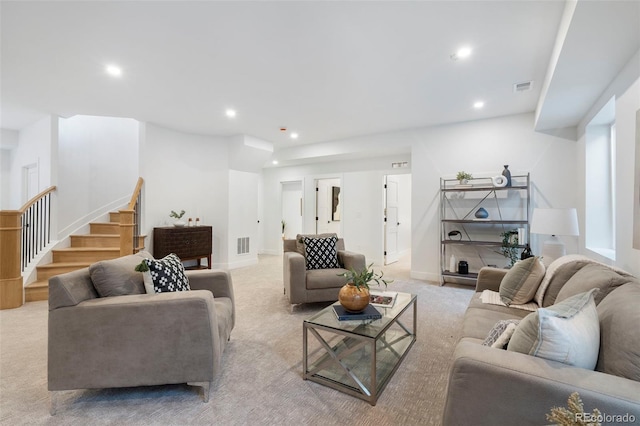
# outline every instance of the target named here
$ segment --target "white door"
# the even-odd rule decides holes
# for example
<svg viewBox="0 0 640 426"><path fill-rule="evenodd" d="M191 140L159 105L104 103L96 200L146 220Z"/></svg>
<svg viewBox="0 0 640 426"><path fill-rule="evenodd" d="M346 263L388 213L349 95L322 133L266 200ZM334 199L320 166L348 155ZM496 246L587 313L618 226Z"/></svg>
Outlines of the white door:
<svg viewBox="0 0 640 426"><path fill-rule="evenodd" d="M328 179L320 179L316 180L316 233L335 233L340 237L340 223L342 211L342 198L339 178L332 178Z"/></svg>
<svg viewBox="0 0 640 426"><path fill-rule="evenodd" d="M398 181L392 176L386 176L385 179L385 264L397 262L399 258L398 247L398 227L399 223L398 216Z"/></svg>
<svg viewBox="0 0 640 426"><path fill-rule="evenodd" d="M39 194L39 188L38 165L34 163L23 168L24 189L23 200L23 204L25 203L34 197Z"/></svg>
<svg viewBox="0 0 640 426"><path fill-rule="evenodd" d="M282 208L283 234L286 239L294 239L296 235L302 233L302 192L302 181L294 181L292 182L282 182Z"/></svg>

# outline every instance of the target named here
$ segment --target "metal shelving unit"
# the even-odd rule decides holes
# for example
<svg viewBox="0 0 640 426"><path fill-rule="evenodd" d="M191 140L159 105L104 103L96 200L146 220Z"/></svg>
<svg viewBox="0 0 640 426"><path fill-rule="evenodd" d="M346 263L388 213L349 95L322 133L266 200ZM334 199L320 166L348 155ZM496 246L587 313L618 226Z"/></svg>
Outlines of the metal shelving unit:
<svg viewBox="0 0 640 426"><path fill-rule="evenodd" d="M478 270L483 266L494 265L500 267L504 266L505 258L499 251L502 246L502 238L499 234L522 228L523 241L518 241L517 249L523 249L530 240L530 175L516 175L511 177L512 185L507 187L495 187L491 178L472 178L467 185L462 185L455 179L440 179L440 247L441 283L461 280L462 283L475 284ZM456 256L456 267L459 260L468 260L470 273L464 274L449 270L449 262L451 254ZM489 212L489 219L480 219L475 217L476 211L481 207ZM459 239L449 237L449 231L458 230Z"/></svg>

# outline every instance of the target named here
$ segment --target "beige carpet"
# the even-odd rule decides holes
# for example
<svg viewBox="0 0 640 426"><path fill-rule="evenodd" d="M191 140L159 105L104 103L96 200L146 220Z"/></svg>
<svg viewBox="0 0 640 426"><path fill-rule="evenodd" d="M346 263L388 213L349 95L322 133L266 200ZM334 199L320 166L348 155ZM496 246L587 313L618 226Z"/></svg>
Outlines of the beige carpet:
<svg viewBox="0 0 640 426"><path fill-rule="evenodd" d="M291 311L282 290L282 258L277 256L261 256L259 265L232 271L237 302L237 323L223 359L224 372L215 382L209 403L203 404L199 388L177 385L137 388L69 391L61 393L58 414L50 418L46 360L47 342L47 302L31 302L18 309L0 311L0 425L38 424L67 425L109 424L126 425L193 425L208 424L231 425L440 425L448 368L461 323L462 316L472 294L471 287L440 286L410 279L402 264L385 268L387 276L394 279L393 290L411 292L418 295L418 334L416 342L380 397L376 406L318 384L302 380L302 320L323 308L326 304L297 306Z"/></svg>

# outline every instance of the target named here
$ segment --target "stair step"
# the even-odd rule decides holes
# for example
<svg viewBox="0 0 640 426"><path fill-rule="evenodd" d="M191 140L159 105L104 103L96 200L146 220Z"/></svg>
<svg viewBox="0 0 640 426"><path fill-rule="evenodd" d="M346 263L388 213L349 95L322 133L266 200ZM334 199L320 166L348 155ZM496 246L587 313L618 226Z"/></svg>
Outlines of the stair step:
<svg viewBox="0 0 640 426"><path fill-rule="evenodd" d="M91 262L58 262L37 266L37 277L38 281L46 281L53 276L58 275L76 270L90 266Z"/></svg>
<svg viewBox="0 0 640 426"><path fill-rule="evenodd" d="M72 247L63 249L53 250L53 262L91 262L91 263L103 260L113 259L119 257L120 253L120 249L118 248Z"/></svg>
<svg viewBox="0 0 640 426"><path fill-rule="evenodd" d="M71 247L119 247L120 243L120 239L119 235L107 234L88 234L84 235L71 235Z"/></svg>
<svg viewBox="0 0 640 426"><path fill-rule="evenodd" d="M119 235L120 229L119 223L112 223L108 222L102 223L96 222L90 224L90 234L100 234Z"/></svg>
<svg viewBox="0 0 640 426"><path fill-rule="evenodd" d="M110 222L115 223L119 223L120 217L120 213L118 212L109 212L109 218Z"/></svg>
<svg viewBox="0 0 640 426"><path fill-rule="evenodd" d="M48 280L40 281L40 280L28 284L25 288L25 302L31 302L35 301L48 300Z"/></svg>

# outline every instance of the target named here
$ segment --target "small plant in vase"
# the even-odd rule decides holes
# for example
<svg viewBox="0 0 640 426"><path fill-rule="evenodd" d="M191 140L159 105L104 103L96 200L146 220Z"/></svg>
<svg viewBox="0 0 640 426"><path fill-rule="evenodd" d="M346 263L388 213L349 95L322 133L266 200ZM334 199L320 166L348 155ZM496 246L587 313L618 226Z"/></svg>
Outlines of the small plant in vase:
<svg viewBox="0 0 640 426"><path fill-rule="evenodd" d="M471 174L463 171L459 171L456 176L456 178L459 182L460 185L463 185L468 184L468 181L473 178Z"/></svg>
<svg viewBox="0 0 640 426"><path fill-rule="evenodd" d="M176 212L172 210L169 216L178 220L174 222L174 226L179 227L183 227L187 224L185 222L180 219L185 215L185 210L181 210L181 212L180 213L176 213Z"/></svg>
<svg viewBox="0 0 640 426"><path fill-rule="evenodd" d="M370 290L370 283L374 282L379 286L384 283L385 288L394 280L387 280L383 278L383 272L377 273L372 270L373 262L361 271L357 271L353 269L338 275L347 278L347 284L340 289L339 296L339 301L344 308L350 312L359 312L366 308L369 303L370 297L369 288Z"/></svg>
<svg viewBox="0 0 640 426"><path fill-rule="evenodd" d="M500 251L501 254L507 258L510 262L509 267L513 266L519 258L518 251L518 234L517 230L510 230L512 231L507 231L500 234L502 238L502 245Z"/></svg>

